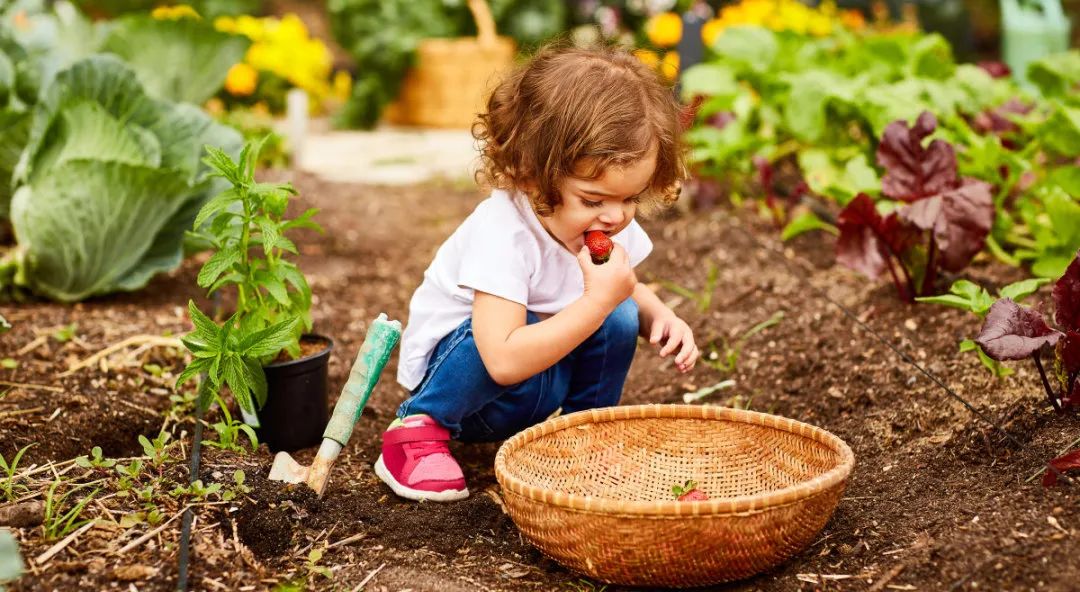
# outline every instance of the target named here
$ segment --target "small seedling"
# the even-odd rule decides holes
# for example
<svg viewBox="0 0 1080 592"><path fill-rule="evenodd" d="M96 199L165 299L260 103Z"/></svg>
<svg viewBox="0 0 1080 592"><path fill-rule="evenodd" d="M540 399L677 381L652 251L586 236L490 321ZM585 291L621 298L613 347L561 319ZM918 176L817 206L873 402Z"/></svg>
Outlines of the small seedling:
<svg viewBox="0 0 1080 592"><path fill-rule="evenodd" d="M10 323L0 314L0 334L6 333L6 332L10 331L12 327Z"/></svg>
<svg viewBox="0 0 1080 592"><path fill-rule="evenodd" d="M100 490L96 488L88 494L83 497L73 506L65 512L62 508L72 494L90 486L87 484L74 486L61 496L57 494L58 487L63 483L63 479L57 479L50 486L45 496L44 519L42 525L42 530L45 540L49 541L63 537L87 523L90 520L79 520L82 512Z"/></svg>
<svg viewBox="0 0 1080 592"><path fill-rule="evenodd" d="M240 495L252 492L251 488L245 484L246 476L243 470L238 470L234 472L233 476L235 487L226 489L222 496L222 501L231 501Z"/></svg>
<svg viewBox="0 0 1080 592"><path fill-rule="evenodd" d="M116 460L104 458L102 453L102 449L98 446L94 446L91 451L91 457L84 456L80 456L75 459L75 464L83 468L105 469L114 467L117 462Z"/></svg>
<svg viewBox="0 0 1080 592"><path fill-rule="evenodd" d="M16 452L9 463L0 453L0 469L3 473L0 476L0 492L2 492L6 501L13 501L18 498L21 493L25 493L29 489L24 484L17 483L16 476L17 467L21 459L27 450L36 444L31 443Z"/></svg>
<svg viewBox="0 0 1080 592"><path fill-rule="evenodd" d="M710 263L704 287L699 291L695 291L668 280L660 280L660 283L664 288L689 300L695 304L699 312L707 312L711 307L713 295L717 286L719 271L719 266L714 263Z"/></svg>
<svg viewBox="0 0 1080 592"><path fill-rule="evenodd" d="M155 439L151 441L144 435L139 435L138 440L143 450L144 455L150 458L150 464L156 468L160 468L170 460L168 448L168 443L171 438L171 434L163 430Z"/></svg>
<svg viewBox="0 0 1080 592"><path fill-rule="evenodd" d="M211 496L219 494L222 488L221 483L213 483L207 486L203 484L202 480L196 480L186 487L179 486L169 493L171 496L176 497L186 496L197 500L208 501Z"/></svg>
<svg viewBox="0 0 1080 592"><path fill-rule="evenodd" d="M0 360L0 367L7 369L16 369L19 365L18 361L12 358L4 358Z"/></svg>
<svg viewBox="0 0 1080 592"><path fill-rule="evenodd" d="M76 331L78 326L77 323L72 323L53 332L51 336L53 339L61 343L67 342L73 339L77 335Z"/></svg>
<svg viewBox="0 0 1080 592"><path fill-rule="evenodd" d="M117 491L128 491L138 482L142 474L144 467L142 460L138 459L134 459L129 465L119 464L116 465L116 470L120 477L117 482Z"/></svg>
<svg viewBox="0 0 1080 592"><path fill-rule="evenodd" d="M209 426L218 434L218 441L205 440L201 443L208 446L240 453L246 453L242 440L241 434L247 437L253 452L258 449L258 438L252 427L241 421L233 419L225 402L218 398L218 403L223 415L223 420Z"/></svg>
<svg viewBox="0 0 1080 592"><path fill-rule="evenodd" d="M784 311L777 311L770 318L758 323L745 332L731 345L726 339L722 339L722 355L714 343L710 343L710 353L703 358L703 362L713 368L723 373L734 373L746 341L755 335L779 324L784 319Z"/></svg>

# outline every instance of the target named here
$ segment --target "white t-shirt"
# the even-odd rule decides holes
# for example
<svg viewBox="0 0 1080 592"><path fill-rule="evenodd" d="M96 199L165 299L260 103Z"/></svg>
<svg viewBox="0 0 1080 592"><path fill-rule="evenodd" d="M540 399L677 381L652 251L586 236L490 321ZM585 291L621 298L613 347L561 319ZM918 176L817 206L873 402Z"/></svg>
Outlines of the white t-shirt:
<svg viewBox="0 0 1080 592"><path fill-rule="evenodd" d="M407 325L402 336L397 380L411 392L423 380L431 354L440 340L471 316L475 290L479 290L524 305L528 311L545 314L556 314L584 293L583 276L576 256L551 237L539 221L526 196L495 189L490 197L481 202L438 250L433 261L424 274L424 280L412 297ZM632 221L627 227L611 238L626 250L632 267L638 265L652 251L652 242L636 221Z"/></svg>

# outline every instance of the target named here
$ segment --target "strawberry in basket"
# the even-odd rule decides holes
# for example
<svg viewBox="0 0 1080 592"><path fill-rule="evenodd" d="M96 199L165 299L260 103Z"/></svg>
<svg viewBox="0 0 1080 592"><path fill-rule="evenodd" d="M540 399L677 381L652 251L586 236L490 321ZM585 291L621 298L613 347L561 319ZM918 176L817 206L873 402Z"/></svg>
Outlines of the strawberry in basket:
<svg viewBox="0 0 1080 592"><path fill-rule="evenodd" d="M707 495L698 488L696 482L692 480L687 480L682 486L678 485L673 486L672 490L678 501L705 501L709 499Z"/></svg>

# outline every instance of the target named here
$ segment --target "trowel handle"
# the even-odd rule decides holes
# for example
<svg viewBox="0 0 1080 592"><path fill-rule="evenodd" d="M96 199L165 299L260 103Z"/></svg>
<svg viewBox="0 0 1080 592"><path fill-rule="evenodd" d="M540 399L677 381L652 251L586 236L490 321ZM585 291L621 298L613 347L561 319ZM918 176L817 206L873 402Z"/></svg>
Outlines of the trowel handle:
<svg viewBox="0 0 1080 592"><path fill-rule="evenodd" d="M324 439L331 439L344 446L351 436L354 427L389 358L401 335L401 323L397 321L390 321L385 314L380 314L369 328L364 342L351 369L348 379L335 406L332 416L323 435Z"/></svg>

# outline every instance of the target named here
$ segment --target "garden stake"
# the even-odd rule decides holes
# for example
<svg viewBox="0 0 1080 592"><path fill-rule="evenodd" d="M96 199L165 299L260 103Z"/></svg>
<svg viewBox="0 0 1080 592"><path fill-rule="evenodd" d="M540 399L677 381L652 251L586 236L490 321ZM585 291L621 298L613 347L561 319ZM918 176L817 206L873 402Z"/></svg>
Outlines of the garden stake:
<svg viewBox="0 0 1080 592"><path fill-rule="evenodd" d="M366 403L392 351L400 339L402 324L398 321L389 321L383 312L372 324L354 363L347 381L335 406L333 414L324 433L322 444L310 467L300 465L286 452L282 451L276 455L269 475L269 479L291 483L305 482L321 497L325 488L332 466L343 447L348 441Z"/></svg>

